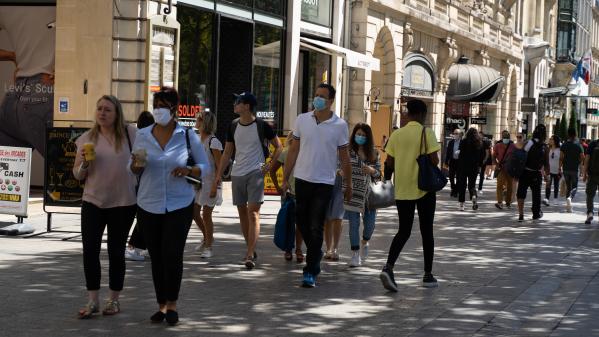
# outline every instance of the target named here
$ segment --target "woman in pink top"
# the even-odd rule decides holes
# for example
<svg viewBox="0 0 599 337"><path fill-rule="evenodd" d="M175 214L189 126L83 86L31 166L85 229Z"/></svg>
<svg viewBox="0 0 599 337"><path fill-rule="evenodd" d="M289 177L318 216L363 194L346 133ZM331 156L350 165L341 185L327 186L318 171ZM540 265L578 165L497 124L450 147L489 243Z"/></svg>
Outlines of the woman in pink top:
<svg viewBox="0 0 599 337"><path fill-rule="evenodd" d="M101 274L100 257L99 257L104 229L108 228L108 238L107 242L109 261L109 296L102 314L113 315L120 312L119 295L123 287L125 272L125 262L124 253L128 234L134 219L136 209L135 178L127 169L128 160L131 156L131 149L136 133L135 127L125 125L121 104L116 97L105 95L98 100L94 127L77 138L77 154L73 171L75 177L80 180L85 179L85 183L81 213L81 224L84 270L89 299L87 305L79 311L79 318L88 318L99 311L98 302Z"/></svg>

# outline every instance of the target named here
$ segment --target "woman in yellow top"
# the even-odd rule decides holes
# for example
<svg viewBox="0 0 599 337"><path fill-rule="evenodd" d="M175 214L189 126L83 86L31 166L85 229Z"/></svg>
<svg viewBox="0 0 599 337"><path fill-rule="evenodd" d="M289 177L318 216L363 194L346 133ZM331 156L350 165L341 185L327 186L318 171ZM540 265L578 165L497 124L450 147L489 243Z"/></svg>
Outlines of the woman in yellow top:
<svg viewBox="0 0 599 337"><path fill-rule="evenodd" d="M394 279L393 268L400 253L411 234L415 210L417 206L423 244L424 260L424 268L423 287L437 287L437 281L432 273L432 266L434 251L433 225L436 202L436 193L423 191L418 188L418 178L419 168L416 160L425 148L425 144L422 144L423 123L427 110L425 103L420 100L412 100L407 103L408 113L407 112L408 123L403 127L393 133L390 138L385 150L388 155L386 160L388 165L394 168L394 179L396 204L399 216L399 229L392 242L389 252L387 263L380 274L380 278L385 288L396 293L398 289ZM426 151L434 165L438 165L439 161L438 153L440 147L433 129L425 128Z"/></svg>

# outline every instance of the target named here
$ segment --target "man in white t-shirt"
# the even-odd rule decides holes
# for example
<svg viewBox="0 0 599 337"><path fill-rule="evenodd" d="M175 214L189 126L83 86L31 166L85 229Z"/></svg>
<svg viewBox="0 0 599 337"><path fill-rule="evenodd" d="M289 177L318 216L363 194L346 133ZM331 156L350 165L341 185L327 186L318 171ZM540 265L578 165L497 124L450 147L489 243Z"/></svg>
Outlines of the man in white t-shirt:
<svg viewBox="0 0 599 337"><path fill-rule="evenodd" d="M53 98L55 43L55 32L56 10L54 6L2 6L0 10L0 30L7 35L10 45L0 47L0 61L14 62L16 68L14 85L9 85L5 96L0 106L0 145L35 148L45 156L45 131L46 123L53 120Z"/></svg>
<svg viewBox="0 0 599 337"><path fill-rule="evenodd" d="M315 110L298 116L293 133L294 140L289 149L286 164L284 168L283 191L287 190L289 179L293 170L295 179L296 205L296 219L307 248L306 264L304 268L302 286L310 288L315 286L316 278L320 272L320 263L322 256L323 229L326 214L332 195L338 162L340 161L347 187L344 192L344 197L348 202L352 196L351 169L349 155L349 132L347 123L330 110L335 97L335 90L333 86L323 83L317 87L313 104Z"/></svg>
<svg viewBox="0 0 599 337"><path fill-rule="evenodd" d="M265 144L266 140L274 146L275 150L272 155L272 160L277 160L281 150L281 142L270 125L255 116L257 101L254 95L247 91L237 96L234 105L234 112L239 115L238 119L234 120L228 132L224 151L216 178L218 184L222 178L223 171L235 150L235 160L232 167L231 178L232 184L233 204L237 206L242 230L247 246L247 252L245 260L246 269L254 269L257 255L255 249L260 232L259 215L260 209L264 199L264 175L270 168L267 158L269 154Z"/></svg>

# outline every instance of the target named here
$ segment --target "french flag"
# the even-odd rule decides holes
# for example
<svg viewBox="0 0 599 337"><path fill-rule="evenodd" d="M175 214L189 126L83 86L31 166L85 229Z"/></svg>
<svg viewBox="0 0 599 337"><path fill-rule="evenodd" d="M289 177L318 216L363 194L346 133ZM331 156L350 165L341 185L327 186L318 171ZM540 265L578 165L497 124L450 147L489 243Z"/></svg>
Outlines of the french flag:
<svg viewBox="0 0 599 337"><path fill-rule="evenodd" d="M591 79L591 71L592 57L591 50L588 50L581 58L578 63L572 75L572 77L577 83L580 78L584 81L587 86Z"/></svg>

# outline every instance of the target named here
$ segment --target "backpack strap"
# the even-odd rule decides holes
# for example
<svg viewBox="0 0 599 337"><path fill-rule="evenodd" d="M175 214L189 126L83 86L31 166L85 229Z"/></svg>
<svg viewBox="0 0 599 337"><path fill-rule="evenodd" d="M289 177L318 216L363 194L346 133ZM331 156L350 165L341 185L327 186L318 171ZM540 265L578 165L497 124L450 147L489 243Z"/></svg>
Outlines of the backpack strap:
<svg viewBox="0 0 599 337"><path fill-rule="evenodd" d="M263 150L264 158L266 160L270 154L269 151L268 146L265 141L265 137L264 132L265 122L263 119L256 117L256 121L258 134L260 142L261 145Z"/></svg>
<svg viewBox="0 0 599 337"><path fill-rule="evenodd" d="M126 125L125 128L125 133L128 144L130 151L131 153L132 151L132 144L130 138L128 129L128 125Z"/></svg>

